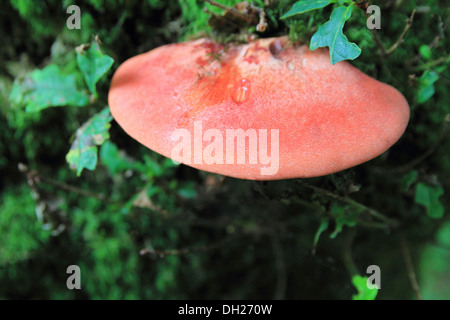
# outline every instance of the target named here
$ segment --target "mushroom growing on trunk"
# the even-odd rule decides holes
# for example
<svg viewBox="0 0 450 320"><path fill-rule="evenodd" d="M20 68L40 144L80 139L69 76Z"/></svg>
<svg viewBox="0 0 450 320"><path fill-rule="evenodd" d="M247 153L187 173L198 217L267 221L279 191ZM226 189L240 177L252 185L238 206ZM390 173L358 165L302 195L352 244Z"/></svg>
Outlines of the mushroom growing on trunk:
<svg viewBox="0 0 450 320"><path fill-rule="evenodd" d="M352 167L377 157L393 145L403 134L409 119L409 106L402 94L392 87L366 75L347 62L331 65L328 51L324 49L310 51L306 45L294 46L285 37L256 40L247 44L222 46L209 39L204 39L163 46L132 58L123 63L114 75L109 94L109 103L113 117L129 135L147 147L165 156L199 169L238 178L256 180L271 180L322 176Z"/></svg>

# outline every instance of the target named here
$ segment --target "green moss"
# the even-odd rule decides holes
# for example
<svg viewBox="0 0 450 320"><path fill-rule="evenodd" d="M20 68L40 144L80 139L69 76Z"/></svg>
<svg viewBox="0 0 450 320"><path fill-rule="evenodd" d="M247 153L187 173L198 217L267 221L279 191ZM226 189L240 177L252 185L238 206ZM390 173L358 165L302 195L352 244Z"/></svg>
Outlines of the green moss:
<svg viewBox="0 0 450 320"><path fill-rule="evenodd" d="M33 256L35 250L44 244L49 240L50 232L44 229L44 225L38 220L35 211L35 202L31 196L29 188L25 186L20 186L0 194L0 232L2 245L0 247L0 266L9 266L14 264L15 262L27 259Z"/></svg>

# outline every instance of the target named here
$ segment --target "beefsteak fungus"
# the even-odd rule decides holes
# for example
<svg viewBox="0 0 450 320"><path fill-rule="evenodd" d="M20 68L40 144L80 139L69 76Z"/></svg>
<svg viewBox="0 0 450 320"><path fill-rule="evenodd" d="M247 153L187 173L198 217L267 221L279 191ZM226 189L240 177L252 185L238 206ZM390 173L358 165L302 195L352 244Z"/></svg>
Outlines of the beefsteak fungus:
<svg viewBox="0 0 450 320"><path fill-rule="evenodd" d="M129 135L147 147L165 156L199 169L242 179L267 180L312 177L330 174L363 163L383 153L401 137L409 121L409 106L402 94L392 87L368 76L345 61L332 65L326 48L310 51L306 45L295 46L284 37L260 39L247 44L222 46L207 38L163 46L132 58L123 63L114 75L109 93L109 103L113 117Z"/></svg>

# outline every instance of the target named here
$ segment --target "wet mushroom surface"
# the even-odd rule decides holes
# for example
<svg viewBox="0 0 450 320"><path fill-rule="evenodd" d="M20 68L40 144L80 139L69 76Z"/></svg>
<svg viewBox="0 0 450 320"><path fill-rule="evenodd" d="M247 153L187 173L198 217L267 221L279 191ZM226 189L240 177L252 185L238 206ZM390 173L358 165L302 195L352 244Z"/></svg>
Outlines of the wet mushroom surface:
<svg viewBox="0 0 450 320"><path fill-rule="evenodd" d="M123 63L114 75L109 94L109 102L112 114L121 127L132 137L149 148L165 156L199 169L238 178L256 180L270 180L322 176L349 168L370 160L384 152L402 136L409 119L409 106L403 95L394 88L368 76L347 62L342 61L332 66L327 49L309 50L306 45L293 45L286 37L258 39L247 44L220 45L206 38L163 46L132 58ZM189 139L190 151L179 147L185 137L175 134L181 130L186 133Z"/></svg>

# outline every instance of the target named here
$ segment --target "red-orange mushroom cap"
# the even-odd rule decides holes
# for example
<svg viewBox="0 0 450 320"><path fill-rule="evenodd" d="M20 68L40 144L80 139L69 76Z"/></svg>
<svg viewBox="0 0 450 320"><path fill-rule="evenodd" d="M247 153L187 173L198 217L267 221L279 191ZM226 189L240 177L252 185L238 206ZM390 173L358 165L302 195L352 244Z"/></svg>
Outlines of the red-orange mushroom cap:
<svg viewBox="0 0 450 320"><path fill-rule="evenodd" d="M109 103L113 117L129 135L147 147L165 156L199 169L242 179L267 180L312 177L330 174L361 164L383 153L401 137L409 121L409 106L402 94L392 87L368 76L344 61L331 66L328 50L322 49L311 51L305 45L295 46L284 37L261 39L247 44L222 46L209 39L204 39L163 46L132 58L123 63L113 76L109 96Z"/></svg>

